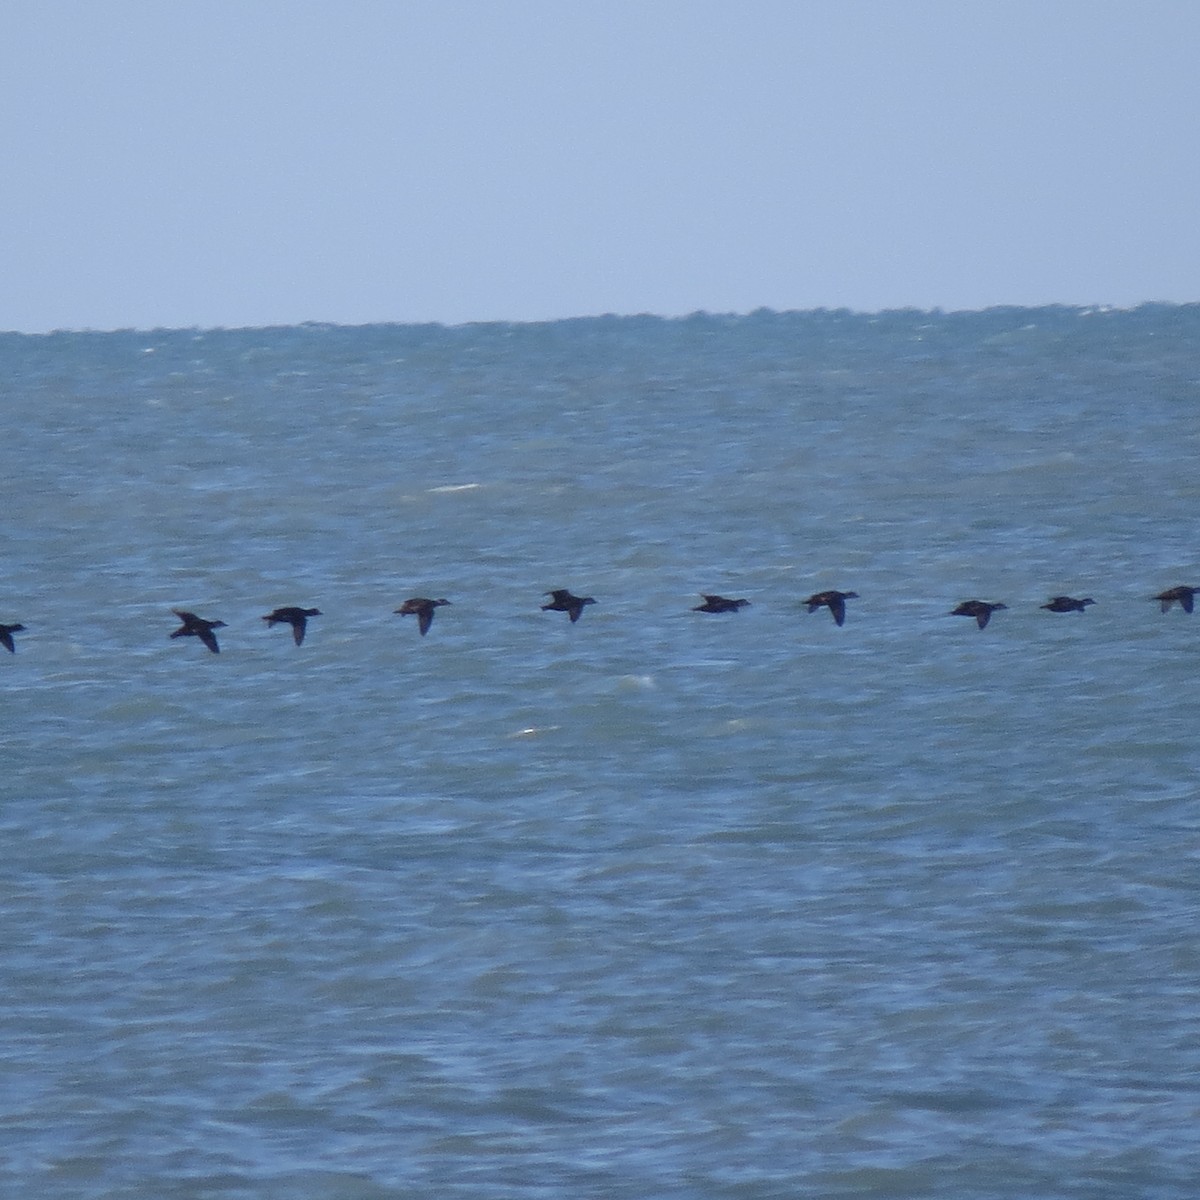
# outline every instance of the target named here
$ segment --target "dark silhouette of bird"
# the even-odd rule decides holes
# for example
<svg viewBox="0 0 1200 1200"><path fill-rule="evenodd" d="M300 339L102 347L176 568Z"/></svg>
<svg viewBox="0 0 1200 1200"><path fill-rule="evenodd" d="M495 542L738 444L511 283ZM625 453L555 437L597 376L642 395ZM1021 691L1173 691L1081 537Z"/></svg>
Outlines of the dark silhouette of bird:
<svg viewBox="0 0 1200 1200"><path fill-rule="evenodd" d="M12 635L14 633L24 631L25 627L20 623L10 625L0 624L0 645L2 645L11 653L15 653L15 647Z"/></svg>
<svg viewBox="0 0 1200 1200"><path fill-rule="evenodd" d="M1174 602L1178 602L1187 614L1193 612L1195 593L1200 589L1181 585L1167 590L1153 597L1161 603L1161 612L1167 612Z"/></svg>
<svg viewBox="0 0 1200 1200"><path fill-rule="evenodd" d="M542 611L555 611L568 612L572 624L578 620L585 605L597 603L592 597L576 597L568 589L557 589L544 593L552 598L551 603L541 606Z"/></svg>
<svg viewBox="0 0 1200 1200"><path fill-rule="evenodd" d="M837 625L842 627L845 617L845 600L859 597L856 592L843 592L835 590L825 590L810 596L806 601L810 615L822 606L829 608Z"/></svg>
<svg viewBox="0 0 1200 1200"><path fill-rule="evenodd" d="M736 612L742 607L751 605L747 599L729 599L721 596L701 593L704 603L693 608L692 611L711 613L717 613Z"/></svg>
<svg viewBox="0 0 1200 1200"><path fill-rule="evenodd" d="M322 615L320 610L316 608L302 608L294 606L284 606L276 609L271 613L262 618L270 628L279 623L287 623L291 625L295 644L299 646L303 643L306 631L307 618Z"/></svg>
<svg viewBox="0 0 1200 1200"><path fill-rule="evenodd" d="M419 631L422 636L427 633L432 623L436 607L452 603L445 598L433 599L418 597L407 599L395 612L400 615L417 615Z"/></svg>
<svg viewBox="0 0 1200 1200"><path fill-rule="evenodd" d="M1087 606L1095 603L1093 599L1089 597L1080 599L1060 595L1052 598L1049 603L1039 606L1054 613L1083 612Z"/></svg>
<svg viewBox="0 0 1200 1200"><path fill-rule="evenodd" d="M950 615L958 615L974 617L980 630L986 627L993 612L1006 609L1006 605L1002 603L992 603L976 600L969 600L958 605Z"/></svg>
<svg viewBox="0 0 1200 1200"><path fill-rule="evenodd" d="M226 623L220 620L210 621L201 618L185 610L171 610L182 622L181 626L169 636L173 639L186 636L197 636L213 654L219 653L219 646L213 631L218 628L226 627Z"/></svg>

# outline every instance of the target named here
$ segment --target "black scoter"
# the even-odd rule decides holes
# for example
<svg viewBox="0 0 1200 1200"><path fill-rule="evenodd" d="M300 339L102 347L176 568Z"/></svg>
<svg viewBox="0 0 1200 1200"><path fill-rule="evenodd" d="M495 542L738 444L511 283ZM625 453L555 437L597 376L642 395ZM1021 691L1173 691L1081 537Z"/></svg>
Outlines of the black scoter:
<svg viewBox="0 0 1200 1200"><path fill-rule="evenodd" d="M276 609L271 613L261 618L266 621L269 628L278 623L287 623L291 625L295 644L299 647L303 642L305 637L307 618L322 615L320 610L316 608L302 608L294 606L284 606Z"/></svg>
<svg viewBox="0 0 1200 1200"><path fill-rule="evenodd" d="M1093 599L1089 597L1078 599L1067 596L1060 595L1054 597L1046 604L1039 606L1043 609L1056 613L1083 612L1087 606L1096 603Z"/></svg>
<svg viewBox="0 0 1200 1200"><path fill-rule="evenodd" d="M15 647L12 635L14 633L24 631L25 627L20 623L10 625L0 624L0 645L2 645L11 653L15 653Z"/></svg>
<svg viewBox="0 0 1200 1200"><path fill-rule="evenodd" d="M568 589L556 589L545 593L551 597L551 603L541 606L542 611L553 611L568 612L572 624L578 620L585 605L597 603L592 597L576 597Z"/></svg>
<svg viewBox="0 0 1200 1200"><path fill-rule="evenodd" d="M750 601L743 599L730 599L717 595L703 594L704 604L694 607L692 611L711 613L717 613L736 612L742 607L750 605Z"/></svg>
<svg viewBox="0 0 1200 1200"><path fill-rule="evenodd" d="M976 600L969 600L958 605L950 615L958 615L974 617L980 629L985 628L988 623L993 612L1006 609L1006 605L1002 603L992 603Z"/></svg>
<svg viewBox="0 0 1200 1200"><path fill-rule="evenodd" d="M835 590L825 590L811 596L804 602L808 607L808 612L811 614L821 607L829 608L837 625L842 626L845 619L845 600L858 598L858 594L854 592L843 592Z"/></svg>
<svg viewBox="0 0 1200 1200"><path fill-rule="evenodd" d="M219 653L219 646L213 631L218 628L226 627L226 623L220 620L210 621L200 618L194 614L186 611L172 609L173 613L182 621L181 627L170 635L171 639L187 636L197 636L212 653Z"/></svg>
<svg viewBox="0 0 1200 1200"><path fill-rule="evenodd" d="M1174 602L1178 602L1187 614L1193 612L1195 594L1200 588L1185 586L1180 585L1169 589L1153 597L1161 603L1161 611L1166 613Z"/></svg>
<svg viewBox="0 0 1200 1200"><path fill-rule="evenodd" d="M427 633L432 623L435 607L449 605L450 601L444 598L434 599L415 597L407 600L394 612L400 615L417 615L419 631L422 636Z"/></svg>

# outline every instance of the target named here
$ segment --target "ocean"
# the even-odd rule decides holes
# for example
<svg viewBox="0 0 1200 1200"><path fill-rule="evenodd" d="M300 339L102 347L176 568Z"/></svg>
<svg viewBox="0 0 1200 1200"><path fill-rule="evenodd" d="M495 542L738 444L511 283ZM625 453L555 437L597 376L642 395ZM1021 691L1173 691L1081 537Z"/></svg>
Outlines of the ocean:
<svg viewBox="0 0 1200 1200"><path fill-rule="evenodd" d="M0 334L4 519L0 622L25 625L0 661L4 716L0 1192L57 1200L510 1200L534 1198L1192 1198L1200 1171L1200 739L1194 707L1200 618L1152 599L1174 585L1200 586L1200 305L1135 308L602 317L546 323ZM282 604L319 608L302 646L261 618ZM220 654L180 637L174 608L219 621ZM412 596L448 599L426 636L394 610ZM853 591L843 627L802 601L825 588ZM596 598L577 622L541 607L558 587ZM950 611L969 598L1004 604L984 629ZM732 615L692 612L707 592L751 601ZM1083 614L1041 609L1057 593L1096 600Z"/></svg>

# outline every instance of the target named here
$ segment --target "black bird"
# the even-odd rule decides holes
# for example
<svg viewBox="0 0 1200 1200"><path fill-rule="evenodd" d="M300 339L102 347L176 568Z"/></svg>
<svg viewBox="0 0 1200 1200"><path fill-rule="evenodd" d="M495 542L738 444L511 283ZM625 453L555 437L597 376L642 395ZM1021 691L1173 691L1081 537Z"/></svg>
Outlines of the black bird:
<svg viewBox="0 0 1200 1200"><path fill-rule="evenodd" d="M320 610L316 608L302 608L294 606L284 606L276 609L271 613L262 618L270 628L277 623L289 623L292 628L294 641L297 646L301 645L305 637L307 618L322 615Z"/></svg>
<svg viewBox="0 0 1200 1200"><path fill-rule="evenodd" d="M451 604L447 599L429 599L421 597L407 599L395 612L400 615L410 615L414 614L418 616L419 632L423 637L428 631L434 617L434 611L436 607Z"/></svg>
<svg viewBox="0 0 1200 1200"><path fill-rule="evenodd" d="M1058 595L1052 598L1049 603L1045 604L1039 607L1057 613L1065 613L1074 611L1083 612L1086 606L1096 603L1092 598L1075 599L1069 596Z"/></svg>
<svg viewBox="0 0 1200 1200"><path fill-rule="evenodd" d="M992 603L976 600L969 600L958 605L950 615L958 615L974 617L981 630L986 627L994 611L1007 609L1006 605L1002 603Z"/></svg>
<svg viewBox="0 0 1200 1200"><path fill-rule="evenodd" d="M858 594L853 592L842 592L835 590L825 590L817 593L809 597L805 602L808 606L808 612L811 614L821 607L828 607L832 614L837 625L842 627L845 617L845 603L847 599L858 598Z"/></svg>
<svg viewBox="0 0 1200 1200"><path fill-rule="evenodd" d="M550 610L555 611L567 612L572 623L576 622L579 618L585 605L597 603L592 597L576 597L568 589L557 589L544 593L552 597L551 603L541 606L542 611Z"/></svg>
<svg viewBox="0 0 1200 1200"><path fill-rule="evenodd" d="M0 645L2 645L11 653L15 653L14 641L12 635L14 633L24 631L25 627L21 624L14 624L10 625L0 624Z"/></svg>
<svg viewBox="0 0 1200 1200"><path fill-rule="evenodd" d="M701 593L705 603L692 609L694 611L709 613L715 613L736 612L742 607L751 605L747 599L729 599L721 596Z"/></svg>
<svg viewBox="0 0 1200 1200"><path fill-rule="evenodd" d="M182 625L170 635L171 639L187 636L197 636L212 653L219 653L219 647L213 630L227 626L222 620L210 621L200 618L194 614L183 610L172 610L177 617L182 621Z"/></svg>
<svg viewBox="0 0 1200 1200"><path fill-rule="evenodd" d="M1167 590L1153 597L1161 603L1161 612L1167 612L1173 603L1177 601L1188 614L1193 612L1195 593L1200 589L1181 585Z"/></svg>

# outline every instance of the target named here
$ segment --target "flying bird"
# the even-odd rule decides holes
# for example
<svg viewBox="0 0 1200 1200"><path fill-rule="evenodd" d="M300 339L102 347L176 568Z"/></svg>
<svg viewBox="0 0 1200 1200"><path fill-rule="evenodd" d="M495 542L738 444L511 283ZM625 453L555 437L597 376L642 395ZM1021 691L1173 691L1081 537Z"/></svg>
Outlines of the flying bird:
<svg viewBox="0 0 1200 1200"><path fill-rule="evenodd" d="M433 599L418 597L407 599L395 612L400 615L417 615L419 631L422 636L427 633L432 623L436 607L452 603L445 598Z"/></svg>
<svg viewBox="0 0 1200 1200"><path fill-rule="evenodd" d="M576 597L568 589L557 589L544 593L552 598L551 603L541 606L542 611L548 610L565 612L569 614L571 623L575 623L579 618L585 605L597 603L592 597Z"/></svg>
<svg viewBox="0 0 1200 1200"><path fill-rule="evenodd" d="M1052 598L1049 603L1039 606L1043 609L1056 613L1083 612L1086 606L1094 604L1094 600L1090 597L1079 599L1060 595Z"/></svg>
<svg viewBox="0 0 1200 1200"><path fill-rule="evenodd" d="M810 596L806 601L810 615L822 606L829 608L837 625L842 627L845 617L845 601L849 599L858 598L858 594L853 592L843 592L835 590L825 590Z"/></svg>
<svg viewBox="0 0 1200 1200"><path fill-rule="evenodd" d="M1181 585L1167 590L1153 597L1161 603L1161 611L1165 613L1170 609L1172 603L1178 602L1187 614L1193 612L1195 593L1200 589Z"/></svg>
<svg viewBox="0 0 1200 1200"><path fill-rule="evenodd" d="M197 636L213 654L219 653L219 646L213 631L218 628L226 627L226 623L220 620L210 621L201 618L190 612L172 609L173 613L182 621L181 627L170 635L171 639L187 636Z"/></svg>
<svg viewBox="0 0 1200 1200"><path fill-rule="evenodd" d="M692 611L711 613L717 613L736 612L742 607L751 605L747 599L729 599L721 596L701 593L704 603L693 608Z"/></svg>
<svg viewBox="0 0 1200 1200"><path fill-rule="evenodd" d="M320 610L316 608L302 608L294 606L284 606L276 609L271 613L262 618L270 628L279 623L287 623L291 625L295 644L299 646L303 643L306 630L307 618L322 615Z"/></svg>
<svg viewBox="0 0 1200 1200"><path fill-rule="evenodd" d="M25 627L20 623L10 625L0 624L0 645L2 645L11 653L15 653L15 647L12 635L14 633L24 631Z"/></svg>
<svg viewBox="0 0 1200 1200"><path fill-rule="evenodd" d="M980 630L986 627L993 612L1008 608L1004 603L992 603L976 600L969 600L958 605L950 615L957 615L974 617Z"/></svg>

